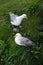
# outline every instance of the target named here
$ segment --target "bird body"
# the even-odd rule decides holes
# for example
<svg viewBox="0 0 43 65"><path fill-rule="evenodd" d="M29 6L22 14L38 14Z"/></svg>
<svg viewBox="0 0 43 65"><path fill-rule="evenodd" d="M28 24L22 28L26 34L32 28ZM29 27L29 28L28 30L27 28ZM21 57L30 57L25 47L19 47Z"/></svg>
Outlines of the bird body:
<svg viewBox="0 0 43 65"><path fill-rule="evenodd" d="M18 32L15 36L15 40L16 44L24 46L30 46L34 45L32 41L29 39L25 37L24 37L19 33Z"/></svg>
<svg viewBox="0 0 43 65"><path fill-rule="evenodd" d="M9 12L11 23L12 25L19 26L21 23L23 19L23 18L27 18L27 15L25 14L23 14L20 16L13 14L15 13Z"/></svg>
<svg viewBox="0 0 43 65"><path fill-rule="evenodd" d="M21 23L22 19L19 19L17 16L16 20L12 21L11 22L12 25L19 26Z"/></svg>

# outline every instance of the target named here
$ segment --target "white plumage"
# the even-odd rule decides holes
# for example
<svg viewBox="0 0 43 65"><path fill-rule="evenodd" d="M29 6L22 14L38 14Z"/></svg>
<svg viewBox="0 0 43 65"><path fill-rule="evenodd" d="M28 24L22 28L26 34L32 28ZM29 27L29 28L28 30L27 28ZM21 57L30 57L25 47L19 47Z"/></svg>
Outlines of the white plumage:
<svg viewBox="0 0 43 65"><path fill-rule="evenodd" d="M18 32L15 36L15 40L16 44L23 46L33 46L34 44L32 41L25 37L24 37L19 33Z"/></svg>
<svg viewBox="0 0 43 65"><path fill-rule="evenodd" d="M12 25L19 26L21 23L23 19L23 18L27 18L27 15L25 14L23 14L20 16L13 14L15 13L9 12L11 23Z"/></svg>

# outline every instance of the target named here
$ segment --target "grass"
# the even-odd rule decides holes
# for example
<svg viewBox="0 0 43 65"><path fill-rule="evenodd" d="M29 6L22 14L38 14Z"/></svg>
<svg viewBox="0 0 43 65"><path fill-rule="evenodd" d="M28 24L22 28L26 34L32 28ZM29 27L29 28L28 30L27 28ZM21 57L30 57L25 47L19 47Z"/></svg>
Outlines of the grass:
<svg viewBox="0 0 43 65"><path fill-rule="evenodd" d="M22 1L18 0L2 0L4 1L0 0L0 64L3 65L37 65L35 64L39 65L43 65L43 29L42 31L43 27L43 26L42 22L41 24L39 23L43 21L43 12L42 13L41 15L41 9L43 11L43 7L42 8L41 3L43 5L43 0L39 1L41 0L20 0ZM17 27L19 31L23 36L27 37L33 41L35 42L36 46L34 47L24 47L16 45L14 41L13 35L14 35L18 32L14 32L13 33L12 28L10 23L9 14L8 15L9 11L14 12L16 14L20 15L24 13L27 14L28 19L24 19L21 25L22 25L22 28L19 28ZM42 24L42 28L41 26Z"/></svg>

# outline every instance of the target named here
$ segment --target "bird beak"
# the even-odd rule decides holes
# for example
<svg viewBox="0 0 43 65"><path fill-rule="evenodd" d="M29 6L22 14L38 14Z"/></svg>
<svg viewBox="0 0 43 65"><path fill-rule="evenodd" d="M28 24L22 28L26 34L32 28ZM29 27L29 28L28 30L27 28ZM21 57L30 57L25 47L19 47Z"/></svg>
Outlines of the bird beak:
<svg viewBox="0 0 43 65"><path fill-rule="evenodd" d="M28 18L26 15L26 20Z"/></svg>

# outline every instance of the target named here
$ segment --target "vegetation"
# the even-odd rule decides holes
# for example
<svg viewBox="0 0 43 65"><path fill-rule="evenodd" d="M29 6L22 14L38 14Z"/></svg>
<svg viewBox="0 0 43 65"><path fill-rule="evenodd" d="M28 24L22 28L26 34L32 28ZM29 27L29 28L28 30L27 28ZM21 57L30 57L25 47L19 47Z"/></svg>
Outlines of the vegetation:
<svg viewBox="0 0 43 65"><path fill-rule="evenodd" d="M0 0L0 65L43 65L43 0L20 0L22 1L18 0L2 0L4 1ZM10 23L9 15L9 11L14 12L16 14L20 15L24 13L27 14L28 19L24 19L21 25L22 25L22 28L17 27L18 29L18 33L19 31L23 36L27 37L33 41L34 41L35 45L34 47L27 47L19 46L15 44L14 37L13 37L17 32L13 32L12 27Z"/></svg>

